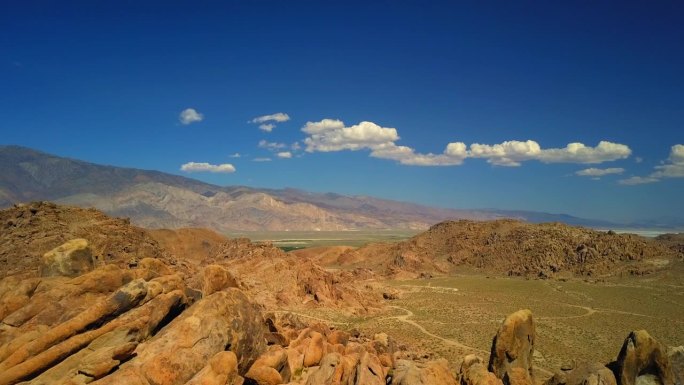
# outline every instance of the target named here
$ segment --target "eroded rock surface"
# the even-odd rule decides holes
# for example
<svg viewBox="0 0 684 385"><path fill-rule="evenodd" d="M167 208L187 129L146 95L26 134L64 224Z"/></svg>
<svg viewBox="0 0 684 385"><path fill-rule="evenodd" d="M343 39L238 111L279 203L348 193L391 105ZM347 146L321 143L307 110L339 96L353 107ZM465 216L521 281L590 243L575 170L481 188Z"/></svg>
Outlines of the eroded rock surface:
<svg viewBox="0 0 684 385"><path fill-rule="evenodd" d="M493 341L491 351L488 369L501 379L506 383L523 383L534 384L533 378L532 361L534 350L536 331L536 325L533 317L531 311L527 310L520 310L508 316L503 322Z"/></svg>

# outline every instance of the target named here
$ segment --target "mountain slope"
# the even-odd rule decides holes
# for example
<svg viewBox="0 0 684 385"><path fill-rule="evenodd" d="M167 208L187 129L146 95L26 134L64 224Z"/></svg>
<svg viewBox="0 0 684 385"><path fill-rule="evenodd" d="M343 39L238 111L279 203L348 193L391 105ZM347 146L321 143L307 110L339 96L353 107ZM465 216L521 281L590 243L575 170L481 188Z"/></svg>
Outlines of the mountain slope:
<svg viewBox="0 0 684 385"><path fill-rule="evenodd" d="M314 193L293 189L258 189L241 186L222 187L175 175L152 171L101 165L55 156L19 146L0 146L0 207L7 207L14 203L36 200L48 200L84 207L95 207L111 215L129 217L136 225L151 228L205 227L221 232L259 230L342 230L365 229L425 229L435 223L451 219L467 219L480 220L506 218L537 221L556 221L593 226L608 226L612 224L562 215L517 211L443 209L364 196L347 196L331 193Z"/></svg>

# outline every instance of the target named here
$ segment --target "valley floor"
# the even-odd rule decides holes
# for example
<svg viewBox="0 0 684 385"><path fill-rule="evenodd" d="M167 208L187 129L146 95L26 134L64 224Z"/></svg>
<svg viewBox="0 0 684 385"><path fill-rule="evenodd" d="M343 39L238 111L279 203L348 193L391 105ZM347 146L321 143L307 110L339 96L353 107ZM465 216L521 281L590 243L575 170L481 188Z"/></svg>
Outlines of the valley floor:
<svg viewBox="0 0 684 385"><path fill-rule="evenodd" d="M543 280L491 277L479 274L467 274L456 276L404 281L383 281L382 284L401 292L399 299L386 301L390 310L373 316L351 317L326 309L309 310L305 315L349 328L356 328L371 334L385 332L399 343L408 345L432 358L444 357L457 369L464 354L473 353L488 358L493 335L506 315L523 308L531 309L537 322L537 336L534 360L540 378L546 378L556 369L569 362L586 360L607 363L615 359L625 338L632 330L645 329L653 336L667 345L676 346L684 344L684 265L679 263L673 269L656 277L623 279L601 282Z"/></svg>

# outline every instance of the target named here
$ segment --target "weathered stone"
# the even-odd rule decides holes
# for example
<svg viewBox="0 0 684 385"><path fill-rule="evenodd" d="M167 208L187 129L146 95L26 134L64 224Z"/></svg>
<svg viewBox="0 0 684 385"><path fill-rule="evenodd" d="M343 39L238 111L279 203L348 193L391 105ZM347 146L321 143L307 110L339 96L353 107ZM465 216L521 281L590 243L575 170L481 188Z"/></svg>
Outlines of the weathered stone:
<svg viewBox="0 0 684 385"><path fill-rule="evenodd" d="M115 372L97 382L101 385L119 384L129 381L162 385L179 385L185 383L204 367L208 359L217 353L228 349L237 355L239 374L244 374L265 349L265 342L262 336L266 330L259 311L239 289L230 288L210 295L197 302L172 321L149 341L139 346L136 352L137 356Z"/></svg>
<svg viewBox="0 0 684 385"><path fill-rule="evenodd" d="M41 277L58 276L67 276L72 277L77 276L94 269L94 262L91 249L89 248L88 241L84 239L73 239L63 244L44 254L41 261L39 269Z"/></svg>
<svg viewBox="0 0 684 385"><path fill-rule="evenodd" d="M268 351L261 355L254 363L245 375L245 378L250 379L261 385L279 384L283 382L283 378L281 374L284 371L287 376L290 374L289 370L283 370L287 368L287 352L280 345L275 345L270 347Z"/></svg>
<svg viewBox="0 0 684 385"><path fill-rule="evenodd" d="M136 335L131 340L146 339L173 307L178 305L183 297L181 290L166 294L160 295L144 305L129 312L109 322L105 323L102 327L75 335L64 341L34 355L22 362L10 367L0 375L0 384L4 385L13 383L20 379L28 377L52 365L59 360L76 352L99 337L124 326ZM1 364L11 363L10 359L16 359L18 353L32 352L26 349L27 346L36 348L40 346L33 342L45 342L39 338L24 345Z"/></svg>
<svg viewBox="0 0 684 385"><path fill-rule="evenodd" d="M232 274L226 269L218 265L209 265L204 268L203 275L203 283L202 288L204 296L206 296L229 287L238 288L239 286Z"/></svg>
<svg viewBox="0 0 684 385"><path fill-rule="evenodd" d="M307 379L306 385L322 385L341 384L342 378L344 371L344 366L341 355L337 353L329 353L322 358L319 368L314 371Z"/></svg>
<svg viewBox="0 0 684 385"><path fill-rule="evenodd" d="M317 332L311 332L311 340L304 354L304 361L303 363L304 367L308 367L318 365L323 356L324 352L324 339L323 335Z"/></svg>
<svg viewBox="0 0 684 385"><path fill-rule="evenodd" d="M632 331L626 339L615 363L615 370L618 384L623 385L635 385L639 376L651 374L656 376L663 385L674 385L674 376L671 365L664 347L647 332L644 330Z"/></svg>
<svg viewBox="0 0 684 385"><path fill-rule="evenodd" d="M555 374L549 379L546 381L545 385L603 385L617 385L616 378L612 371L605 366L599 363L580 362L580 363L573 365L573 368L568 370L564 370Z"/></svg>
<svg viewBox="0 0 684 385"><path fill-rule="evenodd" d="M0 385L10 381L17 376L26 374L24 369L12 368L20 364L28 367L27 359L36 355L78 333L91 325L108 317L114 317L136 306L147 294L146 283L142 280L137 280L129 283L102 301L71 319L55 327L33 340L18 348L7 357L0 365Z"/></svg>
<svg viewBox="0 0 684 385"><path fill-rule="evenodd" d="M525 382L532 384L533 382L532 361L534 349L535 337L535 323L530 310L520 310L511 314L505 319L495 337L492 344L491 352L488 370L494 373L498 378L503 380L507 377L511 380L520 381L524 381L519 377L523 376ZM524 372L516 371L516 374L512 373L513 368L522 368Z"/></svg>
<svg viewBox="0 0 684 385"><path fill-rule="evenodd" d="M355 385L385 385L385 375L384 370L377 357L377 356L369 354L368 352L363 352L360 357L359 363L357 369Z"/></svg>
<svg viewBox="0 0 684 385"><path fill-rule="evenodd" d="M493 373L488 371L483 360L479 357L471 354L465 357L459 370L460 384L463 385L503 385L502 381Z"/></svg>
<svg viewBox="0 0 684 385"><path fill-rule="evenodd" d="M209 361L206 366L188 381L185 385L243 385L243 379L238 375L237 357L233 352L227 351L222 351L215 354Z"/></svg>
<svg viewBox="0 0 684 385"><path fill-rule="evenodd" d="M411 361L403 360L398 360L396 364L392 381L392 385L457 385L456 380L449 370L446 360L432 361L425 364L417 364Z"/></svg>
<svg viewBox="0 0 684 385"><path fill-rule="evenodd" d="M672 347L668 349L668 357L671 364L674 377L675 384L680 385L684 384L684 346L677 347Z"/></svg>

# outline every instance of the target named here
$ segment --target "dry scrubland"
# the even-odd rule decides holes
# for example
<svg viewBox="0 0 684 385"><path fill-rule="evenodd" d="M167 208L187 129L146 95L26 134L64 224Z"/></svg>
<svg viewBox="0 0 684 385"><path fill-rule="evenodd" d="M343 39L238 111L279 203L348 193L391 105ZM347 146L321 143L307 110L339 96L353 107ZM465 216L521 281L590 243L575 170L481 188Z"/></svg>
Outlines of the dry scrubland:
<svg viewBox="0 0 684 385"><path fill-rule="evenodd" d="M650 240L552 224L531 225L513 221L443 223L409 240L354 248L346 246L320 247L287 253L268 243L253 243L246 239L228 239L207 229L145 230L97 211L37 202L0 211L0 316L0 385L12 385L27 379L31 385L87 383L108 384L132 383L179 384L218 383L243 384L318 384L383 385L456 384L455 373L464 384L482 384L485 377L499 384L540 384L560 367L571 368L573 360L606 363L615 359L626 336L633 330L646 329L666 346L684 345L684 256L681 239ZM599 374L618 378L621 385L632 385L644 368L660 368L665 385L673 385L672 375L684 373L684 347L666 351L646 333L633 334L618 362L626 371L611 371L601 365L588 369L582 365L567 373L582 381L549 383L583 384ZM472 353L487 359L494 334L498 341L492 371L465 355ZM432 376L434 380L415 382L421 376ZM527 277L508 278L506 274Z"/></svg>
<svg viewBox="0 0 684 385"><path fill-rule="evenodd" d="M614 361L625 338L632 330L647 329L651 335L668 345L675 346L684 344L684 266L680 261L670 272L655 277L626 279L603 282L540 280L493 277L477 274L471 274L431 279L388 281L383 283L401 292L399 299L386 301L393 306L390 311L372 316L351 318L329 310L312 310L306 315L338 322L341 327L357 328L370 334L385 332L401 343L417 347L432 357L440 356L448 359L455 370L465 354L472 353L487 357L494 333L507 315L519 309L531 308L537 322L537 335L535 361L540 377L548 377L550 372L575 359L602 362Z"/></svg>

